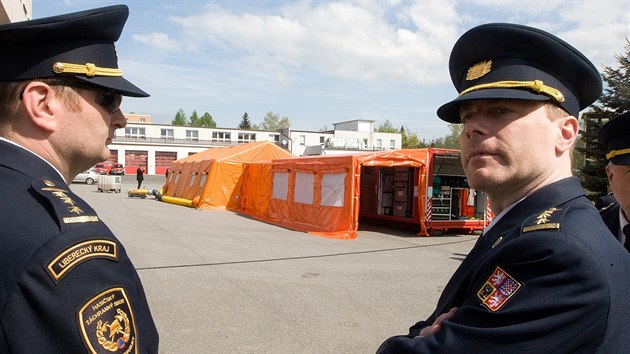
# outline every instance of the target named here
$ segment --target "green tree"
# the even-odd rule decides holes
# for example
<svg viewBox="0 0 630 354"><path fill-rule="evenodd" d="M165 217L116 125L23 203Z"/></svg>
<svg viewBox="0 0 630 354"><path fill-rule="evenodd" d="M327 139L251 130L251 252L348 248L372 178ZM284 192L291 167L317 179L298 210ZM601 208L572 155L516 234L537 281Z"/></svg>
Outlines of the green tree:
<svg viewBox="0 0 630 354"><path fill-rule="evenodd" d="M607 112L611 112L613 116L623 113L630 110L630 42L626 39L625 52L623 55L616 54L615 58L620 66L616 69L608 66L603 66L603 80L606 85L603 94L596 103L595 111Z"/></svg>
<svg viewBox="0 0 630 354"><path fill-rule="evenodd" d="M449 124L449 128L451 132L450 134L440 138L434 138L429 144L430 147L456 149L460 149L460 142L459 138L463 128L463 124Z"/></svg>
<svg viewBox="0 0 630 354"><path fill-rule="evenodd" d="M242 117L240 124L238 126L239 129L251 129L252 127L250 119L249 121L249 116L247 112L245 112Z"/></svg>
<svg viewBox="0 0 630 354"><path fill-rule="evenodd" d="M174 118L171 122L171 125L178 126L186 126L187 124L187 119L185 114L182 108L180 108L176 114Z"/></svg>
<svg viewBox="0 0 630 354"><path fill-rule="evenodd" d="M630 110L630 42L626 39L625 54L616 54L615 58L619 66L615 68L608 66L604 66L602 75L605 86L603 94L592 107L593 111L584 113L582 117L581 137L577 144L574 154L577 170L576 174L581 180L582 184L590 196L602 195L607 193L607 178L605 172L605 167L607 163L605 156L606 152L604 148L597 139L597 132L605 122L622 113Z"/></svg>
<svg viewBox="0 0 630 354"><path fill-rule="evenodd" d="M425 141L419 139L418 135L414 132L408 132L402 125L400 130L402 141L402 148L407 149L414 149L428 147Z"/></svg>
<svg viewBox="0 0 630 354"><path fill-rule="evenodd" d="M393 125L388 119L376 129L377 132L388 133L400 133L400 131L393 126Z"/></svg>
<svg viewBox="0 0 630 354"><path fill-rule="evenodd" d="M201 120L196 110L194 110L189 118L189 126L194 127L201 127Z"/></svg>
<svg viewBox="0 0 630 354"><path fill-rule="evenodd" d="M265 115L263 123L261 125L262 130L275 131L287 128L291 127L290 126L289 117L284 117L280 118L280 116L270 111Z"/></svg>
<svg viewBox="0 0 630 354"><path fill-rule="evenodd" d="M214 120L212 116L207 112L205 112L201 117L199 120L200 124L201 127L210 128L216 128L217 124Z"/></svg>

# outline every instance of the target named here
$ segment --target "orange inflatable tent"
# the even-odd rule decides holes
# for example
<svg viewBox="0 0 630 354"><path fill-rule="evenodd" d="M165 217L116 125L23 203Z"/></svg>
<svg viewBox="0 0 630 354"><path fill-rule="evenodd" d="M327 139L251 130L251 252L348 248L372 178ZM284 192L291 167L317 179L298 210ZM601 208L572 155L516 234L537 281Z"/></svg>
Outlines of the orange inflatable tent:
<svg viewBox="0 0 630 354"><path fill-rule="evenodd" d="M368 166L411 167L424 171L426 153L420 150L398 150L382 152L347 155L314 156L285 159L275 159L268 163L248 163L243 174L240 205L235 211L247 214L259 220L325 237L343 239L353 239L357 237L359 215L360 187L361 169Z"/></svg>
<svg viewBox="0 0 630 354"><path fill-rule="evenodd" d="M205 209L234 209L240 205L240 196L243 167L245 163L261 161L270 161L274 159L291 157L294 155L270 142L264 142L256 142L221 148L210 148L204 151L173 162L170 167L166 182L162 192L164 196L191 200L194 207Z"/></svg>

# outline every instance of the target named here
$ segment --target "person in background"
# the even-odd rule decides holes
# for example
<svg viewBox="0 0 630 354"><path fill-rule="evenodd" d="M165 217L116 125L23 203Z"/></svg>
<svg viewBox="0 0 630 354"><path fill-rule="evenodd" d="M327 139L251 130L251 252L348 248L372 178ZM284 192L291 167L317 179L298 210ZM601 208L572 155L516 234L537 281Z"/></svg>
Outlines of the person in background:
<svg viewBox="0 0 630 354"><path fill-rule="evenodd" d="M608 163L606 167L609 189L614 197L614 200L606 206L600 209L600 214L606 224L612 233L630 253L630 226L629 222L630 218L630 112L627 112L612 119L602 127L598 133L598 140L606 147Z"/></svg>
<svg viewBox="0 0 630 354"><path fill-rule="evenodd" d="M137 189L140 189L144 178L143 179L144 170L142 166L139 166L137 169L137 175L136 177L138 185L137 184Z"/></svg>
<svg viewBox="0 0 630 354"><path fill-rule="evenodd" d="M0 26L0 193L0 270L0 353L158 353L159 337L140 279L123 246L90 205L72 192L68 185L76 175L111 156L106 145L112 141L115 130L126 126L126 120L120 109L122 96L147 97L146 93L125 79L118 65L114 42L118 40L128 16L128 6L119 5Z"/></svg>
<svg viewBox="0 0 630 354"><path fill-rule="evenodd" d="M572 151L579 131L578 116L580 111L598 99L602 90L601 77L594 65L580 52L556 36L535 28L514 24L497 23L478 26L465 33L455 44L449 62L451 79L460 96L438 108L437 115L447 123L463 125L460 138L462 162L470 187L487 193L491 207L496 216L446 285L432 315L412 326L407 334L389 338L377 349L379 353L624 353L630 348L630 307L627 302L630 285L630 257L609 232L576 177L572 176Z"/></svg>

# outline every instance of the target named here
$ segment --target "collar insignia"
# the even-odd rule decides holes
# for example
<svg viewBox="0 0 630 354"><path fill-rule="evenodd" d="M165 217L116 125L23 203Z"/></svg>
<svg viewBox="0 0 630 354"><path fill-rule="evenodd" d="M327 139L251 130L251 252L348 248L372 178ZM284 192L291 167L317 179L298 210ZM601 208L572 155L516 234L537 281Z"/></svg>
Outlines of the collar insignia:
<svg viewBox="0 0 630 354"><path fill-rule="evenodd" d="M560 221L562 214L556 213L562 209L556 208L550 208L545 211L536 217L534 224L527 226L525 226L522 230L523 233L534 231L545 230L557 230L561 227L559 222L551 222L554 221Z"/></svg>

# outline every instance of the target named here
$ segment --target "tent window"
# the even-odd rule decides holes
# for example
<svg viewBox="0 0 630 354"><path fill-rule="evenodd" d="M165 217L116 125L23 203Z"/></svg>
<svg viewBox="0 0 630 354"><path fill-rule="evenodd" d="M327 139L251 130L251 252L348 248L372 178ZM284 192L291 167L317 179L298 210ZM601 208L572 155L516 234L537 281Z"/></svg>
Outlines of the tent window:
<svg viewBox="0 0 630 354"><path fill-rule="evenodd" d="M314 190L313 192L314 184L314 174L309 173L297 172L295 182L295 192L294 201L300 203L309 204L313 204L313 198Z"/></svg>
<svg viewBox="0 0 630 354"><path fill-rule="evenodd" d="M192 175L190 181L189 186L192 187L197 176L196 177L196 173L192 173Z"/></svg>
<svg viewBox="0 0 630 354"><path fill-rule="evenodd" d="M204 186L207 178L207 174L205 173L203 173L200 180L199 186L202 187Z"/></svg>
<svg viewBox="0 0 630 354"><path fill-rule="evenodd" d="M277 199L283 200L287 200L288 190L288 182L289 176L288 172L274 172L273 177L273 191L272 198Z"/></svg>
<svg viewBox="0 0 630 354"><path fill-rule="evenodd" d="M179 180L180 175L180 171L178 171L175 177L175 179L174 183L177 184Z"/></svg>
<svg viewBox="0 0 630 354"><path fill-rule="evenodd" d="M344 183L346 175L344 172L339 174L324 174L322 178L321 187L321 205L326 206L343 207L344 203L344 191L345 185Z"/></svg>

